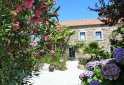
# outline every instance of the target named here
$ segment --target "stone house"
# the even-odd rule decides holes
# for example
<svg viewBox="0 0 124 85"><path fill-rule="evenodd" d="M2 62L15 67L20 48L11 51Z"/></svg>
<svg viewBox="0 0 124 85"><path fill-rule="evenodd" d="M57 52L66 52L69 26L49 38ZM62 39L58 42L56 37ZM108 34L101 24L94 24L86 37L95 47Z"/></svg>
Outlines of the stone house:
<svg viewBox="0 0 124 85"><path fill-rule="evenodd" d="M118 25L114 26L110 26L106 25L98 19L83 19L85 20L80 20L64 21L60 22L60 24L65 26L69 26L72 31L75 31L75 34L71 36L70 41L69 39L69 43L76 43L78 41L84 41L88 43L93 41L97 41L102 48L103 45L104 49L105 50L109 52L111 51L111 46L109 41L109 37L111 34L113 30L117 29ZM70 57L78 58L83 56L79 54L80 53L75 52L74 48L69 48L68 53Z"/></svg>

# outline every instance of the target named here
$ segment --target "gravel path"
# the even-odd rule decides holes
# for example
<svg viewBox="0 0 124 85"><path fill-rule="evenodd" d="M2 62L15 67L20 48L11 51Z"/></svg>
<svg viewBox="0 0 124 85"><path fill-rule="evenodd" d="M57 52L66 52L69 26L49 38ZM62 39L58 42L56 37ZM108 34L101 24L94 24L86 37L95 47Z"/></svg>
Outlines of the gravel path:
<svg viewBox="0 0 124 85"><path fill-rule="evenodd" d="M42 68L44 69L40 71L40 75L37 77L33 77L31 80L31 81L33 84L34 85L80 85L81 83L81 81L79 79L79 74L83 72L84 71L77 68L78 64L78 61L67 61L66 66L67 64L67 70L63 71L56 70L53 72L49 72L48 69L48 65L46 64L44 68Z"/></svg>

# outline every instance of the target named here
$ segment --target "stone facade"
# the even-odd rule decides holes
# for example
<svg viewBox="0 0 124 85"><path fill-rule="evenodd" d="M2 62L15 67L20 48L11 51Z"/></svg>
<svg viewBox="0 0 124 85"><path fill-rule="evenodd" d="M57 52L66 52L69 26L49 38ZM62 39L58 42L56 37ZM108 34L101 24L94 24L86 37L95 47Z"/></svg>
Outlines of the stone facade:
<svg viewBox="0 0 124 85"><path fill-rule="evenodd" d="M70 37L69 43L72 44L73 42L73 44L77 42L77 41L81 41L80 38L80 32L85 32L86 34L86 40L81 40L86 42L87 42L87 43L95 41L97 41L101 47L105 47L103 49L109 52L110 52L110 48L111 46L109 41L109 37L111 34L113 30L117 29L118 26L113 26L99 25L91 25L87 26L72 26L69 28L73 31L75 31L75 34ZM102 35L102 39L100 40L96 40L95 36L95 32L97 31L101 31ZM83 57L83 55L80 55L80 54L76 52L75 54L77 54L75 56L76 58Z"/></svg>
<svg viewBox="0 0 124 85"><path fill-rule="evenodd" d="M80 39L80 35L81 37L80 33L83 32L85 32L85 38L86 39L82 40L83 41L87 43L95 41L97 41L100 47L104 47L103 49L109 52L110 52L110 47L111 47L109 39L110 34L111 36L112 31L117 29L120 24L115 25L117 26L112 26L104 25L104 23L97 19L88 19L84 20L80 20L64 21L59 23L62 25L69 26L72 31L75 31L75 34L70 37L69 44L74 44L78 41L81 41ZM96 40L96 32L101 32L101 34L102 38L98 40ZM83 57L85 56L77 52L75 52L75 56L76 58ZM69 50L68 53L69 55Z"/></svg>

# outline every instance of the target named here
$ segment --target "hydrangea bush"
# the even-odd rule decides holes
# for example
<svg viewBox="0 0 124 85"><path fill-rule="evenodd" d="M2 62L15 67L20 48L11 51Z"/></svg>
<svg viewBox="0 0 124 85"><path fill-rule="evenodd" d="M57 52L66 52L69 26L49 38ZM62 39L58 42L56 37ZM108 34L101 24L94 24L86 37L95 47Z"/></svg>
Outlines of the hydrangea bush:
<svg viewBox="0 0 124 85"><path fill-rule="evenodd" d="M92 61L87 63L86 65L87 69L93 72L95 74L91 77L87 78L86 79L84 75L81 75L79 77L82 81L82 85L122 85L124 84L123 80L124 78L123 74L124 74L123 62L122 64L123 58L122 60L123 56L123 52L124 48L116 48L114 52L114 53L113 57L115 58L108 59L97 61ZM86 72L82 73L84 74Z"/></svg>
<svg viewBox="0 0 124 85"><path fill-rule="evenodd" d="M119 62L123 64L124 62L124 48L116 48L114 54L114 56L117 62Z"/></svg>
<svg viewBox="0 0 124 85"><path fill-rule="evenodd" d="M124 6L123 8L124 3L123 5L123 0L99 0L99 4L98 2L95 6L95 10L94 8L90 8L90 9L99 13L100 20L103 22L105 22L105 24L112 25L119 23L120 27L119 27L111 33L110 37L108 38L110 38L110 42L113 49L116 49L113 51L113 55L112 57L114 58L114 62L110 62L106 63L103 64L100 70L103 70L98 73L103 75L100 77L104 79L101 80L100 78L98 79L102 81L101 82L100 84L103 85L124 85L124 27L123 18L123 14L124 13L119 11L123 11ZM103 62L102 60L101 64ZM120 24L121 23L123 24ZM95 70L96 72L96 69Z"/></svg>

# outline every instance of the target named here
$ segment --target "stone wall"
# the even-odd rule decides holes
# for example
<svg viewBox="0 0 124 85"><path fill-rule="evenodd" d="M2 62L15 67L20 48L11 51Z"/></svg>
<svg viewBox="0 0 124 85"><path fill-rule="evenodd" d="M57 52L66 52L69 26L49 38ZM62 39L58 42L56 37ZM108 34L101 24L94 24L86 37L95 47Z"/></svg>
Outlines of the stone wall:
<svg viewBox="0 0 124 85"><path fill-rule="evenodd" d="M80 37L78 36L80 36L80 32L81 32L85 31L86 33L86 40L83 40L88 43L94 41L98 41L99 45L102 47L103 45L104 49L104 50L109 51L110 51L110 46L109 37L111 34L113 30L117 29L118 26L109 26L101 25L97 25L93 26L92 25L88 26L80 26L70 27L71 30L76 32L75 33L74 35L70 37L69 43L72 44L77 43L75 42L80 41ZM103 35L103 39L101 40L96 40L95 37L95 32L97 31L101 31ZM81 55L78 53L76 53L76 58L81 57L83 57L83 55Z"/></svg>

